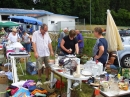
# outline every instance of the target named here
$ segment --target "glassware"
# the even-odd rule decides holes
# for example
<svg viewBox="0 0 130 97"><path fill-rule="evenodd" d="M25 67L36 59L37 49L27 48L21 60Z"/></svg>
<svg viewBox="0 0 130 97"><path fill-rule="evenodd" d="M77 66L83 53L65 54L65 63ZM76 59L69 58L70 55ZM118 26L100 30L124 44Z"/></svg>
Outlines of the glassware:
<svg viewBox="0 0 130 97"><path fill-rule="evenodd" d="M94 83L99 84L100 84L100 77L95 77Z"/></svg>
<svg viewBox="0 0 130 97"><path fill-rule="evenodd" d="M97 66L93 66L92 69L92 73L95 77L98 73L98 67Z"/></svg>
<svg viewBox="0 0 130 97"><path fill-rule="evenodd" d="M109 88L109 86L108 81L103 81L101 82L100 83L101 87L102 85L102 91L107 92L108 92Z"/></svg>
<svg viewBox="0 0 130 97"><path fill-rule="evenodd" d="M114 84L114 78L112 77L110 77L108 83L109 83L109 87L113 82Z"/></svg>
<svg viewBox="0 0 130 97"><path fill-rule="evenodd" d="M114 95L118 95L120 91L118 84L118 81L115 81L114 77L113 79L112 77L109 81L109 87L110 85L109 92Z"/></svg>
<svg viewBox="0 0 130 97"><path fill-rule="evenodd" d="M129 88L129 80L127 79L124 80L125 86L125 90L128 90Z"/></svg>

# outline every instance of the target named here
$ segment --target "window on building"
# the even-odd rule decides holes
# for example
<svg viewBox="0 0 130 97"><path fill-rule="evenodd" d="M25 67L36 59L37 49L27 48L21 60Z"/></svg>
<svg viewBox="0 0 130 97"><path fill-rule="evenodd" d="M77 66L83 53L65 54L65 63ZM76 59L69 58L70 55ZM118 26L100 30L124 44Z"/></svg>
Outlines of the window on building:
<svg viewBox="0 0 130 97"><path fill-rule="evenodd" d="M54 24L56 22L52 21L51 20L51 24Z"/></svg>
<svg viewBox="0 0 130 97"><path fill-rule="evenodd" d="M1 19L4 20L8 20L9 15L1 15Z"/></svg>

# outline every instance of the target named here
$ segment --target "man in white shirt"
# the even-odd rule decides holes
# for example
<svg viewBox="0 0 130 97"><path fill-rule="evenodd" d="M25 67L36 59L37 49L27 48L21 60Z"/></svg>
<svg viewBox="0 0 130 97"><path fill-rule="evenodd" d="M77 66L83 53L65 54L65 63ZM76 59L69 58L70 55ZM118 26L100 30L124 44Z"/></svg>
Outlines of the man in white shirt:
<svg viewBox="0 0 130 97"><path fill-rule="evenodd" d="M46 67L45 71L46 73L46 82L49 78L49 67L48 62L50 54L52 56L54 55L51 43L51 40L49 35L47 31L48 31L48 26L45 24L43 24L40 29L40 30L34 32L32 37L33 47L35 57L37 61L35 62L37 62L38 72L39 81L41 81L42 67L43 61Z"/></svg>

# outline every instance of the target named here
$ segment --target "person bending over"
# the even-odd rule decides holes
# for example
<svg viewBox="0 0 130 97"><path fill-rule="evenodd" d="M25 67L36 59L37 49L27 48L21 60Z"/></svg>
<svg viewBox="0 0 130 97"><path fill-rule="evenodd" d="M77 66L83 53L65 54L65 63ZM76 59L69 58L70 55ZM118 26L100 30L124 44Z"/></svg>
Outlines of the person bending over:
<svg viewBox="0 0 130 97"><path fill-rule="evenodd" d="M74 30L70 30L69 33L69 35L65 36L62 40L60 45L63 53L64 55L73 54L76 52L77 55L79 52L78 42L76 36L76 31Z"/></svg>

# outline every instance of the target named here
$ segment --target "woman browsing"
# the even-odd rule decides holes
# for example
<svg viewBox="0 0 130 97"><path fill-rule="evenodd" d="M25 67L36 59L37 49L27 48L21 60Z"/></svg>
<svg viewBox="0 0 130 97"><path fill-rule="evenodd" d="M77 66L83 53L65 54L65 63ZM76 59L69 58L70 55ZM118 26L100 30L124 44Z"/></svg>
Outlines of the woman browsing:
<svg viewBox="0 0 130 97"><path fill-rule="evenodd" d="M60 45L63 53L64 55L73 54L76 52L77 55L79 52L78 42L76 36L75 38L76 34L75 30L70 30L69 33L69 35L65 36L62 40Z"/></svg>
<svg viewBox="0 0 130 97"><path fill-rule="evenodd" d="M107 59L108 55L107 54L108 45L107 41L102 35L102 28L98 27L97 26L94 30L94 36L97 38L96 43L93 49L93 52L94 60L98 60L100 62L105 66Z"/></svg>

